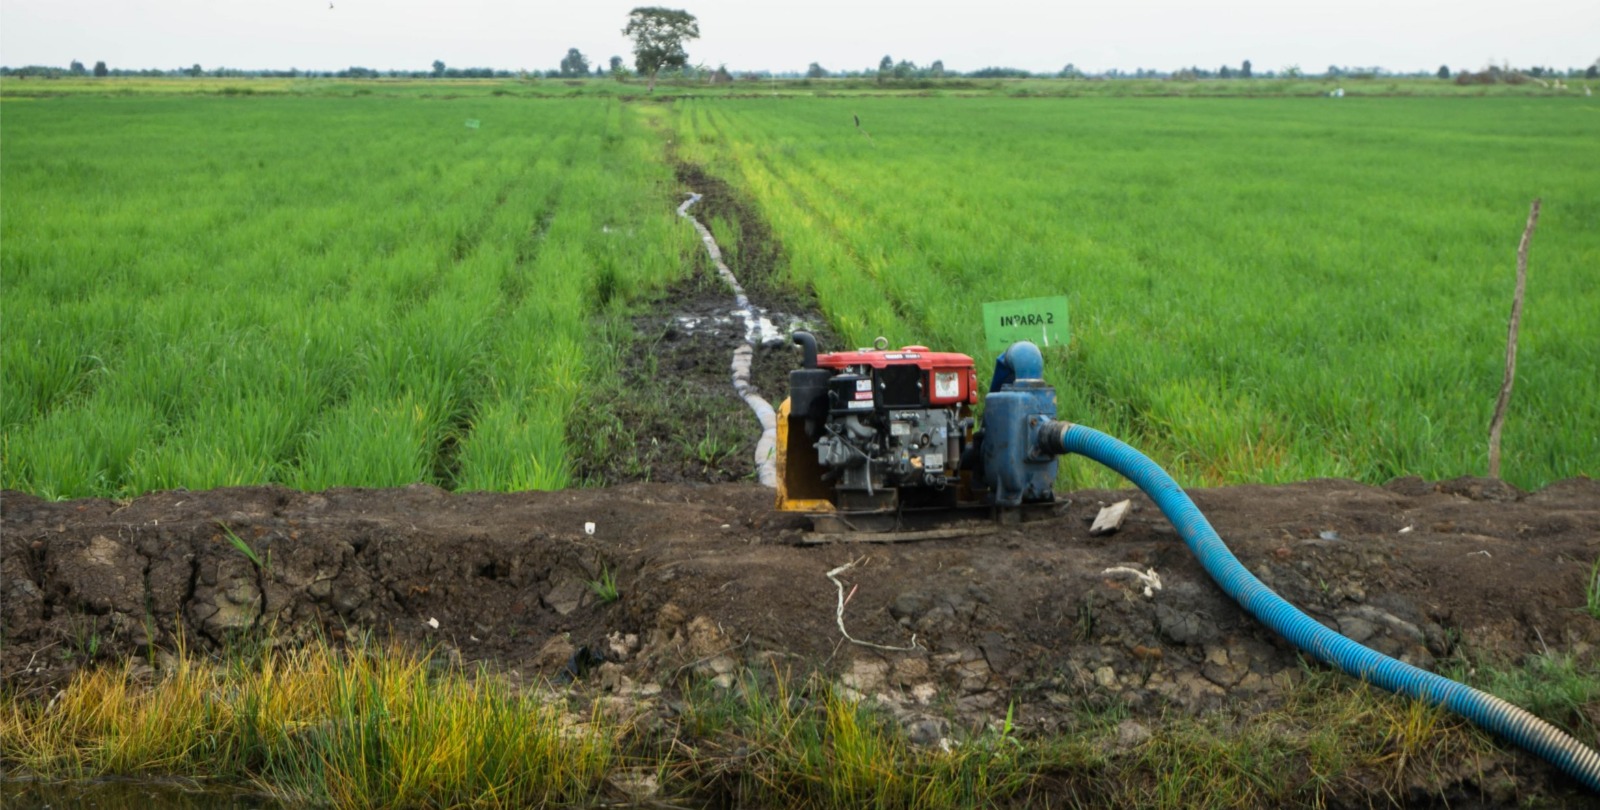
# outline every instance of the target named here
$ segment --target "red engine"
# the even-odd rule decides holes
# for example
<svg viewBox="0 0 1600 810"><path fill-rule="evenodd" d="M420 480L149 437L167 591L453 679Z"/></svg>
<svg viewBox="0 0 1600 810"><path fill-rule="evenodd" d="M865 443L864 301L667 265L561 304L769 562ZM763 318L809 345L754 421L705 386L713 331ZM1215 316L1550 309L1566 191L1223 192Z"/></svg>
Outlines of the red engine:
<svg viewBox="0 0 1600 810"><path fill-rule="evenodd" d="M806 351L804 367L790 372L789 419L803 426L824 486L832 489L832 501L843 510L879 511L909 504L937 505L954 498L962 456L972 435L970 408L977 400L977 381L973 359L965 354L931 351L920 345L891 350L881 338L877 348L817 355L813 336L802 332L794 336ZM791 439L786 453L806 452Z"/></svg>

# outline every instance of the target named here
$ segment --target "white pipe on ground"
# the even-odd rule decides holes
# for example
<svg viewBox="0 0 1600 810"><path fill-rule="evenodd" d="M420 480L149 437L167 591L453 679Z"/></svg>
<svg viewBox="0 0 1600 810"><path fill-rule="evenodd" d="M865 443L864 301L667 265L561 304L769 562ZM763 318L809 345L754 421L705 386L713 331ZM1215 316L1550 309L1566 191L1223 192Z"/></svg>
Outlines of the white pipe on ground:
<svg viewBox="0 0 1600 810"><path fill-rule="evenodd" d="M708 228L689 213L688 209L702 198L700 194L690 192L689 197L677 210L678 214L691 222L701 236L701 240L717 269L719 275L735 294L735 307L732 313L741 319L745 327L745 342L734 353L731 365L732 384L736 392L753 411L763 429L755 450L755 460L760 482L766 487L777 488L775 457L777 418L773 407L758 394L750 381L750 369L755 347L766 331L738 280L723 260L721 252Z"/></svg>

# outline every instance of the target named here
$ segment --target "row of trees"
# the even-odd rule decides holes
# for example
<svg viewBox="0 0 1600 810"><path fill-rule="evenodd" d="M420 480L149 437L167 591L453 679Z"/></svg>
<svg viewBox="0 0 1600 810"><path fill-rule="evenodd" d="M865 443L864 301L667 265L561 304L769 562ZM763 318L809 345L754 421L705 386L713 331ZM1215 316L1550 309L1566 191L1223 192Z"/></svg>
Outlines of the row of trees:
<svg viewBox="0 0 1600 810"><path fill-rule="evenodd" d="M1119 79L1123 78L1183 80L1249 78L1299 78L1319 75L1325 78L1367 79L1391 76L1423 76L1429 73L1396 74L1379 67L1329 66L1323 74L1311 74L1294 65L1258 74L1247 59L1236 68L1225 64L1214 70L1193 66L1169 72L1139 68L1129 73L1115 68L1091 75L1069 63L1053 74L1006 67L986 67L964 73L950 71L937 59L925 66L884 55L876 67L855 71L830 71L815 61L802 73L745 72L745 78L871 78L879 83L957 77L986 79L1043 77ZM0 67L0 74L19 77L104 76L320 77L337 78L526 78L532 76L570 79L608 76L621 79L631 75L621 56L612 55L606 65L594 64L577 48L569 48L556 70L516 72L479 67L453 69L440 60L433 61L430 71L383 71L355 66L339 71L262 70L250 71L221 67L205 71L199 64L177 69L111 70L102 60L91 69L74 59L66 70L51 66ZM690 65L684 44L699 37L698 19L685 11L658 7L634 8L622 33L634 40L634 67L649 79L652 92L657 76L664 71L688 78L708 77L712 81L733 81L725 64L713 71L703 66ZM1600 79L1600 58L1585 68L1558 69L1542 65L1518 70L1507 65L1454 73L1444 64L1431 75L1460 82L1518 79L1569 78Z"/></svg>
<svg viewBox="0 0 1600 810"><path fill-rule="evenodd" d="M966 72L947 70L939 59L924 67L905 61L854 71L832 71L813 61L804 72L740 71L737 77L748 80L789 79L867 79L886 84L906 80L970 78L1168 79L1183 80L1250 78L1330 78L1358 80L1386 77L1414 77L1429 76L1461 82L1573 79L1600 80L1600 61L1585 68L1556 69L1545 65L1519 69L1502 66L1454 71L1446 64L1431 72L1398 74L1380 68L1331 66L1320 75L1290 65L1277 71L1254 72L1248 59L1238 67L1225 65L1213 70L1196 67L1167 71L1140 68L1132 71L1111 69L1096 73L1084 72L1071 63L1051 74L1004 67L988 67ZM436 60L431 70L383 70L354 66L338 71L286 70L246 70L226 67L204 68L199 65L168 69L113 69L100 60L90 68L75 60L68 67L46 66L0 67L0 75L22 78L111 77L315 78L361 79L366 78L496 78L500 79L553 78L575 79L594 78L626 79L635 75L620 56L611 56L606 63L592 63L576 48L569 50L557 69L542 71L513 71L480 67L454 68ZM683 65L658 68L657 74L688 80L732 81L735 75L725 66Z"/></svg>

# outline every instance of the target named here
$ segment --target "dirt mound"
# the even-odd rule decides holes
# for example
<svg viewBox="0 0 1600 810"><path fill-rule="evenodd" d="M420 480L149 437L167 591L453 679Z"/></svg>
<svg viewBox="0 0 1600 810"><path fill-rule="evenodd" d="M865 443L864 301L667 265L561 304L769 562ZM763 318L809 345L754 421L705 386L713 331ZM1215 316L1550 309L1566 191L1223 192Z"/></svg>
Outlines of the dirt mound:
<svg viewBox="0 0 1600 810"><path fill-rule="evenodd" d="M1101 505L1131 493L1087 491L1067 495L1048 519L999 528L975 521L972 535L897 544L800 545L801 522L771 510L771 492L752 485L640 485L598 490L508 494L451 494L432 487L304 493L272 487L163 492L123 503L101 500L53 503L10 491L1 499L4 644L0 661L7 679L46 677L94 658L172 645L181 629L192 646L215 647L270 624L283 639L368 628L441 646L463 656L558 674L572 656L552 656L560 640L618 660L634 681L649 681L708 655L728 655L741 664L775 655L849 674L864 692L950 693L969 710L1103 694L1139 707L1198 706L1265 689L1297 672L1296 654L1221 595L1154 507L1140 495L1121 533L1090 539L1087 525ZM1550 648L1594 656L1600 622L1581 611L1587 577L1600 551L1600 483L1573 479L1527 496L1495 481L1467 479L1435 485L1404 479L1381 489L1338 480L1195 491L1196 501L1252 571L1309 614L1372 647L1425 667L1460 651L1513 657ZM836 623L837 590L825 572L864 555L862 564L842 577L854 591L844 616L852 636L915 651L890 653L843 643ZM1152 590L1130 570L1155 572L1161 588ZM608 603L597 594L609 580L621 596ZM1047 708L1031 717L1048 726Z"/></svg>

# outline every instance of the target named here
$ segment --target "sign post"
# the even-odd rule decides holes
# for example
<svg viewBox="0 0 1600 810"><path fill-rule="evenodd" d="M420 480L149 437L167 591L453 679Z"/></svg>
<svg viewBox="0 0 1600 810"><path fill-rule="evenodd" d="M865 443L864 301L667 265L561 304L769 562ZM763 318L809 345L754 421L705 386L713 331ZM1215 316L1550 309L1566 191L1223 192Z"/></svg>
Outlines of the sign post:
<svg viewBox="0 0 1600 810"><path fill-rule="evenodd" d="M1021 340L1030 340L1043 347L1066 344L1069 340L1068 319L1068 299L1064 296L1048 297L983 303L983 319L988 349L1001 352L1012 343Z"/></svg>

